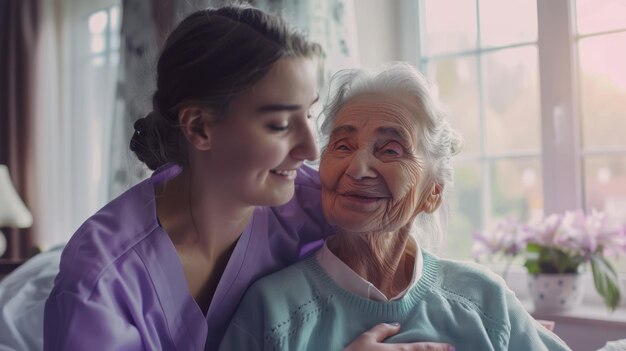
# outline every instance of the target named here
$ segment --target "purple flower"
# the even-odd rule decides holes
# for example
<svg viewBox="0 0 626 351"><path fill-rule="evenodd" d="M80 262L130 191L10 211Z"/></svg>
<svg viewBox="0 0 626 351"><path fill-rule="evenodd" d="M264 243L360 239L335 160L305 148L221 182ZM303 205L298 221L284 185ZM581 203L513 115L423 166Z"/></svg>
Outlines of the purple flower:
<svg viewBox="0 0 626 351"><path fill-rule="evenodd" d="M621 255L626 255L626 226L623 224L604 215L601 222L598 226L597 224L596 232L594 232L598 248L604 254L610 256L617 257ZM593 210L594 214L597 211Z"/></svg>
<svg viewBox="0 0 626 351"><path fill-rule="evenodd" d="M534 243L544 246L551 246L555 244L555 237L564 217L558 214L554 214L547 217L532 222L524 226L525 238L527 242Z"/></svg>
<svg viewBox="0 0 626 351"><path fill-rule="evenodd" d="M495 223L494 227L490 230L481 232L476 232L473 236L475 240L472 250L474 257L478 259L488 255L501 254L508 256L515 256L525 248L524 236L521 233L519 224L514 217L508 217Z"/></svg>
<svg viewBox="0 0 626 351"><path fill-rule="evenodd" d="M586 217L584 211L579 210L566 212L554 238L554 246L560 247L571 251L586 256L595 251L597 244L594 237L589 232L588 227L594 228L599 226L602 220L600 216L595 216Z"/></svg>
<svg viewBox="0 0 626 351"><path fill-rule="evenodd" d="M615 257L626 255L626 224L613 220L603 212L593 210L587 215L583 210L579 209L574 211L568 211L563 215L555 214L524 224L520 224L511 216L499 221L489 230L473 234L475 241L472 249L474 257L478 259L486 256L500 254L506 256L515 256L524 250L528 242L545 247L552 247L565 251L574 259L590 260L592 254L598 253Z"/></svg>

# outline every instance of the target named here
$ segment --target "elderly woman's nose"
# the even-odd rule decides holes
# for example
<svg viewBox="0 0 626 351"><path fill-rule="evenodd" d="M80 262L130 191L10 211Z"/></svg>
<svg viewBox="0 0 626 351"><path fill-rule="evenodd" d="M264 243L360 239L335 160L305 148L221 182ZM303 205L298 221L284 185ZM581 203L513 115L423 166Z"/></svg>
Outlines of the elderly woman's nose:
<svg viewBox="0 0 626 351"><path fill-rule="evenodd" d="M375 161L373 156L368 150L362 149L354 153L349 163L345 173L352 178L358 180L366 178L373 178L377 177L377 173L373 167Z"/></svg>

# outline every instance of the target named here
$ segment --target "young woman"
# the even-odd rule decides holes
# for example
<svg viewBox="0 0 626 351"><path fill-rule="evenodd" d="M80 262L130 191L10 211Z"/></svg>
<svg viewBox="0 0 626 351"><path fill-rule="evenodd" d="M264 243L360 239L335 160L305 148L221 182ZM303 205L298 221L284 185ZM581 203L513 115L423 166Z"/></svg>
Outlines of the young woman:
<svg viewBox="0 0 626 351"><path fill-rule="evenodd" d="M153 112L136 123L131 148L148 167L156 171L151 178L133 187L103 208L80 227L64 250L54 288L46 303L44 322L44 350L199 350L216 348L245 289L255 280L296 261L304 244L315 241L331 231L324 219L320 202L320 186L317 173L302 163L318 157L308 111L317 100L317 77L321 48L290 29L279 19L252 8L226 7L199 11L182 21L169 37L158 61L157 88L153 98ZM380 340L399 331L398 326L380 325L359 338L351 347L378 349Z"/></svg>

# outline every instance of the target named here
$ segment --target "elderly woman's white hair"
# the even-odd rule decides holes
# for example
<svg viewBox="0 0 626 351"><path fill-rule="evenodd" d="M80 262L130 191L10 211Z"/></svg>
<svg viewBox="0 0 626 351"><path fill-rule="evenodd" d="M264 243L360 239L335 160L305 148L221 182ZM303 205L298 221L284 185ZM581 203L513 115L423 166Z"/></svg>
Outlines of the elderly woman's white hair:
<svg viewBox="0 0 626 351"><path fill-rule="evenodd" d="M333 76L330 83L329 95L322 112L322 121L320 129L321 145L326 147L331 129L337 114L346 103L358 96L370 93L387 95L395 98L399 98L406 103L406 107L415 115L421 135L416 138L422 143L418 146L426 158L428 164L427 171L435 182L443 187L442 198L442 204L437 211L431 214L421 212L414 222L412 233L422 247L432 250L437 250L443 240L447 222L447 195L453 186L453 171L450 161L451 157L459 152L462 144L462 139L449 125L437 103L431 94L428 84L423 76L411 65L404 63L391 63L377 70L357 69L341 70Z"/></svg>

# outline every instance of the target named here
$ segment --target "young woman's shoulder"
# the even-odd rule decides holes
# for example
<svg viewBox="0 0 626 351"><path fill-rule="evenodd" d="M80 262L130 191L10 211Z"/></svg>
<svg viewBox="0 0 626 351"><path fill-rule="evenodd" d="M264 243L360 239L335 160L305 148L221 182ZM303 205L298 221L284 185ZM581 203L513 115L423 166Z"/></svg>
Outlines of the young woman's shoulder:
<svg viewBox="0 0 626 351"><path fill-rule="evenodd" d="M297 170L297 176L294 184L298 187L302 187L306 188L315 189L320 192L321 188L321 184L318 170L310 166L304 164Z"/></svg>
<svg viewBox="0 0 626 351"><path fill-rule="evenodd" d="M293 198L285 204L280 206L271 207L272 218L271 221L271 235L282 239L278 240L274 240L276 247L280 247L280 251L293 251L291 247L285 248L284 246L294 242L301 248L305 244L317 241L330 235L334 232L334 228L328 224L323 212L321 194L321 184L318 171L309 166L303 165L298 171L297 177L295 181L295 189ZM296 240L285 240L285 237L290 237Z"/></svg>
<svg viewBox="0 0 626 351"><path fill-rule="evenodd" d="M74 234L63 251L60 264L60 272L56 281L56 285L63 285L71 289L79 285L83 287L95 285L106 270L114 269L114 263L126 255L140 242L155 231L159 227L156 217L153 186L149 179L131 188L110 202L82 224Z"/></svg>

